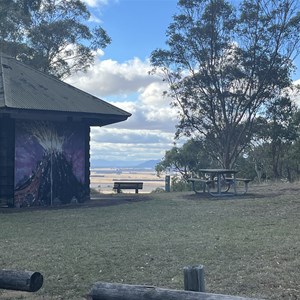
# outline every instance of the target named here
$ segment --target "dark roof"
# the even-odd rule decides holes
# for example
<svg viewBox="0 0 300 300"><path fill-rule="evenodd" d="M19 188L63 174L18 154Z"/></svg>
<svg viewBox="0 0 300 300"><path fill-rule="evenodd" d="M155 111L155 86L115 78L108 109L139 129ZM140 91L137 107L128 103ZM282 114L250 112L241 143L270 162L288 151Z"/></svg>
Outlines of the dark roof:
<svg viewBox="0 0 300 300"><path fill-rule="evenodd" d="M36 70L11 57L0 53L0 113L12 113L14 112L30 114L44 113L48 116L60 114L69 116L75 116L85 120L92 125L106 125L126 120L131 114L87 93L72 86L56 78Z"/></svg>

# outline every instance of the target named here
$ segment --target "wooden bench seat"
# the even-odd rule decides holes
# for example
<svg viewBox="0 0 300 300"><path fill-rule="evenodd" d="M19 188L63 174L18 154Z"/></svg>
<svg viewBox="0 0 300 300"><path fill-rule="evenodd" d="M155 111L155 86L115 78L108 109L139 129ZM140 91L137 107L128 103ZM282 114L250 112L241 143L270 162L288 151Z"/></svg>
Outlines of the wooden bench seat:
<svg viewBox="0 0 300 300"><path fill-rule="evenodd" d="M138 190L143 188L143 182L135 182L126 181L122 182L114 182L114 187L112 188L118 192L116 193L120 193L122 189L134 189L136 194L137 192L138 194Z"/></svg>

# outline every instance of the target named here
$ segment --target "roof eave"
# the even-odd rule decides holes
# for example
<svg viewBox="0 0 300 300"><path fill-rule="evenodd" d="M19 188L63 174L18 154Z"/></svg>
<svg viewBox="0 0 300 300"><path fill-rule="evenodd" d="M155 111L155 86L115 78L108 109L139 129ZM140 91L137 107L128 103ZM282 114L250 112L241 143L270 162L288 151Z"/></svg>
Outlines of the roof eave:
<svg viewBox="0 0 300 300"><path fill-rule="evenodd" d="M28 119L30 120L35 119L39 119L39 117L44 120L57 120L61 119L62 121L66 120L71 121L85 122L84 123L90 126L103 126L121 122L127 120L131 115L130 113L124 112L124 114L114 114L92 113L72 112L54 111L36 110L26 109L10 108L6 107L2 107L0 110L0 115L2 114L8 116L8 114L11 118L18 119Z"/></svg>

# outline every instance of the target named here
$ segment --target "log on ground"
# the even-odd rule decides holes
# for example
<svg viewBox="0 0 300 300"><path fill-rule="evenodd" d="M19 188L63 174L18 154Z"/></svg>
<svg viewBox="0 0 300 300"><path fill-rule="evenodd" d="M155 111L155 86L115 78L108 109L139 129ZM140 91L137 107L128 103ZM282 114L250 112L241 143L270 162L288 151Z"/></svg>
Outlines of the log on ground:
<svg viewBox="0 0 300 300"><path fill-rule="evenodd" d="M38 272L27 271L7 270L0 270L0 289L16 290L20 291L35 292L39 290L42 287L43 283L43 276Z"/></svg>
<svg viewBox="0 0 300 300"><path fill-rule="evenodd" d="M151 286L120 284L113 283L97 282L92 287L87 297L88 300L247 300L251 298L246 298L234 296L225 295L213 294L198 292L175 290L159 288Z"/></svg>

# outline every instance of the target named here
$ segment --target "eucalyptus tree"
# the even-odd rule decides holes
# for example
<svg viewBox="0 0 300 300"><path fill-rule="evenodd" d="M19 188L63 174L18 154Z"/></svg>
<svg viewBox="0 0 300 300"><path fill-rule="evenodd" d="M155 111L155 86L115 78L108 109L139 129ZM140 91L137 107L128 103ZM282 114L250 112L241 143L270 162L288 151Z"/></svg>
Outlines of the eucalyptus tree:
<svg viewBox="0 0 300 300"><path fill-rule="evenodd" d="M102 27L98 26L92 26L89 22L91 15L84 2L80 0L0 0L0 46L2 51L27 63L42 71L56 76L60 78L68 76L72 73L82 70L86 70L93 62L97 50L105 48L110 42L110 38Z"/></svg>
<svg viewBox="0 0 300 300"><path fill-rule="evenodd" d="M298 55L300 47L300 14L297 0L246 0L233 4L224 0L180 0L178 4L179 12L173 17L173 21L169 26L166 34L167 38L167 49L157 49L151 53L151 60L154 72L162 74L164 80L168 82L170 88L166 92L172 99L172 105L177 108L180 118L176 134L177 138L183 135L194 137L205 137L207 150L223 167L229 168L233 166L239 155L250 141L253 133L253 125L257 116L264 113L266 104L281 93L282 89L286 88L291 85L291 75L294 70L293 60Z"/></svg>
<svg viewBox="0 0 300 300"><path fill-rule="evenodd" d="M279 97L278 99L274 99L271 103L267 108L267 113L266 115L268 123L261 134L266 138L269 145L271 157L273 173L275 179L279 179L282 175L282 168L285 164L285 160L289 160L285 154L289 152L289 150L292 145L297 139L299 135L299 115L297 106L287 97Z"/></svg>
<svg viewBox="0 0 300 300"><path fill-rule="evenodd" d="M275 98L266 105L266 112L264 118L259 118L257 123L255 135L256 145L252 148L252 152L256 155L258 160L260 160L268 158L269 162L268 165L271 169L269 175L274 179L279 179L285 177L292 177L286 175L287 169L291 169L291 157L294 157L294 150L296 142L299 138L300 113L296 104L292 101L288 95L282 95L281 97ZM295 163L295 159L293 158L293 164Z"/></svg>
<svg viewBox="0 0 300 300"><path fill-rule="evenodd" d="M30 14L31 11L39 8L41 0L16 1L12 0L0 0L0 48L2 52L6 52L15 57L17 53L21 53L25 51L24 47L25 45L21 42L24 38L25 33L25 29L29 26L31 21Z"/></svg>

